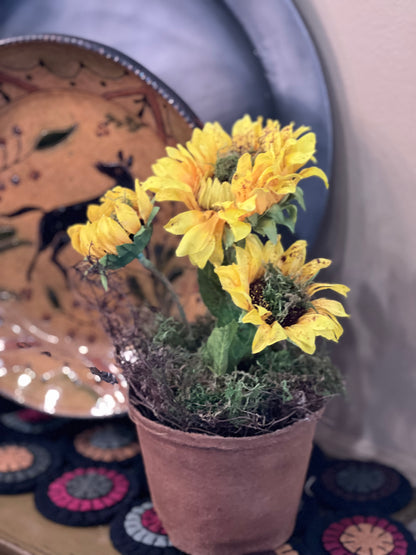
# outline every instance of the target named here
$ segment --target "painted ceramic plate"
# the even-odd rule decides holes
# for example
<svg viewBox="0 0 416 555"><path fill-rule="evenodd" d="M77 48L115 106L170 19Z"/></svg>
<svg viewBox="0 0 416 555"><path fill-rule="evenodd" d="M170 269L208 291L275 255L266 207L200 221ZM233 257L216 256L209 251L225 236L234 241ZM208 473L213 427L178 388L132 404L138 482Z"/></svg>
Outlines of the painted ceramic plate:
<svg viewBox="0 0 416 555"><path fill-rule="evenodd" d="M89 367L94 366L104 371L119 372L114 364L111 344L99 322L98 314L85 305L76 283L79 275L72 268L80 259L68 244L67 227L73 223L85 221L86 206L116 184L132 188L135 178L146 178L155 159L164 155L165 147L186 141L199 120L178 97L146 69L117 51L95 43L67 36L44 35L2 40L0 46L0 392L20 403L48 413L74 417L97 417L126 412L126 385L122 378L117 386L106 384L90 373ZM176 287L180 295L186 292L188 307L195 301L189 267L176 267L174 238L164 236L149 255L161 270L176 277ZM135 303L147 297L155 305L165 301L149 277L132 263L126 270L123 278ZM174 209L165 208L156 225L160 228Z"/></svg>

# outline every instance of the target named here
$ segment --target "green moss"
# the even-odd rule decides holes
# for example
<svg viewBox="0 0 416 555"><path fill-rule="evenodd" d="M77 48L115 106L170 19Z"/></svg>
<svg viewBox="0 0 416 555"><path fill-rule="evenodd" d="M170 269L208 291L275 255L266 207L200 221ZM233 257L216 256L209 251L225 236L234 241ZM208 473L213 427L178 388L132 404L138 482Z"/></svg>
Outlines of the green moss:
<svg viewBox="0 0 416 555"><path fill-rule="evenodd" d="M146 359L157 374L157 380L165 385L167 392L160 399L160 406L153 409L158 418L178 428L232 436L253 435L281 427L306 416L310 412L321 407L324 399L343 391L342 378L326 354L307 355L296 346L289 344L280 344L246 360L242 366L231 373L219 376L212 373L206 366L202 355L204 343L213 323L204 321L194 325L193 333L198 329L198 340L185 338L179 322L169 319L161 323L150 350L146 354Z"/></svg>
<svg viewBox="0 0 416 555"><path fill-rule="evenodd" d="M232 152L222 158L218 158L215 166L214 177L218 178L221 183L225 181L230 182L236 170L239 158L240 158L239 153Z"/></svg>
<svg viewBox="0 0 416 555"><path fill-rule="evenodd" d="M262 296L265 307L272 312L273 320L284 326L289 326L295 323L312 305L307 294L304 287L300 286L294 282L292 278L283 274L276 268L269 265L262 281Z"/></svg>
<svg viewBox="0 0 416 555"><path fill-rule="evenodd" d="M159 314L156 319L156 332L153 338L153 344L158 346L161 345L167 345L174 348L180 347L192 353L198 350L204 340L206 340L212 330L214 323L213 318L199 318L191 324L188 331L183 323L171 317L167 319Z"/></svg>

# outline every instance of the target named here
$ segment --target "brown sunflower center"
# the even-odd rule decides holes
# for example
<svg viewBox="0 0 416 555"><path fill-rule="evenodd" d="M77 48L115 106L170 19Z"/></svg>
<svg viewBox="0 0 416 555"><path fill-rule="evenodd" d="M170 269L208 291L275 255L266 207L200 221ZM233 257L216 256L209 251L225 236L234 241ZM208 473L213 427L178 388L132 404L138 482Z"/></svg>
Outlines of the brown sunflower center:
<svg viewBox="0 0 416 555"><path fill-rule="evenodd" d="M263 307L270 311L270 308L263 296L263 292L265 287L266 282L264 278L260 278L250 284L249 294L252 300L253 304Z"/></svg>
<svg viewBox="0 0 416 555"><path fill-rule="evenodd" d="M276 321L285 328L296 323L302 315L304 315L311 306L311 303L304 289L297 284L290 276L286 276L277 269L269 266L264 276L250 284L249 294L254 305L260 306L271 312L265 321L270 325Z"/></svg>

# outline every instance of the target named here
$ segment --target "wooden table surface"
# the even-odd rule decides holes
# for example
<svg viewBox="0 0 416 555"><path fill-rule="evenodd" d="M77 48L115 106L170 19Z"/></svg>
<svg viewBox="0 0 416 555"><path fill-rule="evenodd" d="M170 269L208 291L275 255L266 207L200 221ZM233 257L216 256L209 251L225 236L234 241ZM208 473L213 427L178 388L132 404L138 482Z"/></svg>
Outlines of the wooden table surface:
<svg viewBox="0 0 416 555"><path fill-rule="evenodd" d="M109 536L109 527L104 525L91 527L72 527L60 525L44 518L35 508L33 493L17 495L0 495L0 555L94 555L98 554L113 555L119 555L112 545Z"/></svg>
<svg viewBox="0 0 416 555"><path fill-rule="evenodd" d="M109 526L79 527L66 526L55 523L43 517L35 508L33 493L16 495L0 495L0 555L121 555L113 546L109 537ZM416 534L416 490L415 496L409 505L393 516L407 526L411 523L411 530Z"/></svg>

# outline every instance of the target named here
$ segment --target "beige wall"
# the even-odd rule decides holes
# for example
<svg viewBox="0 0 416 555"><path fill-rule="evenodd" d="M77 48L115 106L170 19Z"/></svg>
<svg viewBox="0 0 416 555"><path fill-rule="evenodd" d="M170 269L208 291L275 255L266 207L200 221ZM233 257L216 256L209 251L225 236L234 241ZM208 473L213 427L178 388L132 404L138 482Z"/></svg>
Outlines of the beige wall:
<svg viewBox="0 0 416 555"><path fill-rule="evenodd" d="M297 5L317 45L328 81L334 114L335 156L329 213L322 234L320 254L334 259L332 278L350 285L349 310L352 316L343 339L336 351L336 359L348 379L348 399L332 402L318 434L323 447L337 454L376 457L400 468L416 482L416 131L416 0L295 0Z"/></svg>

